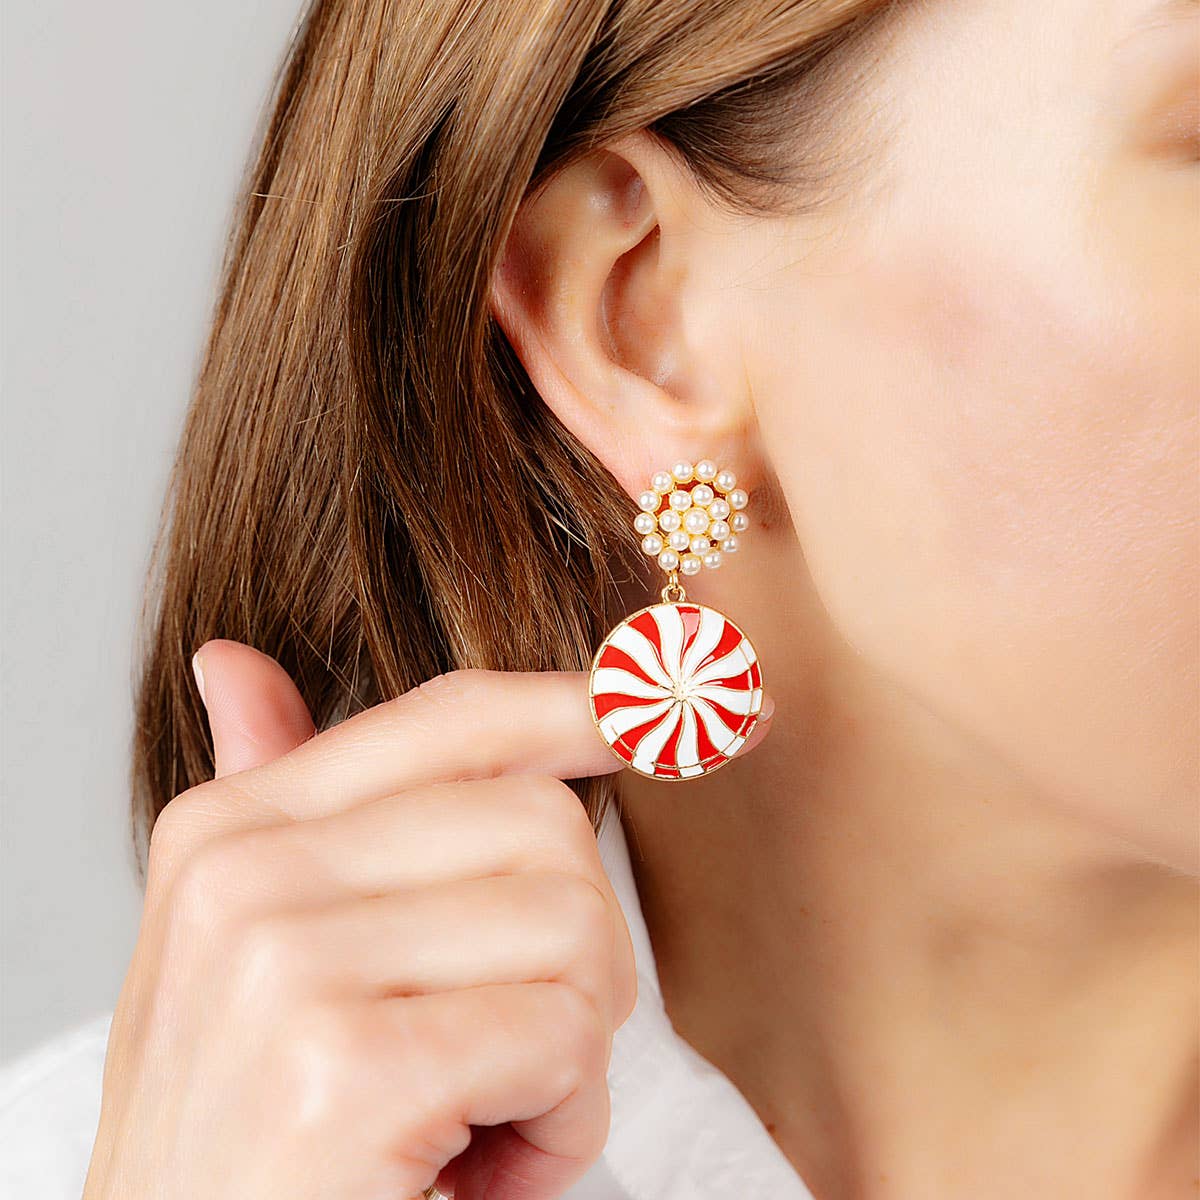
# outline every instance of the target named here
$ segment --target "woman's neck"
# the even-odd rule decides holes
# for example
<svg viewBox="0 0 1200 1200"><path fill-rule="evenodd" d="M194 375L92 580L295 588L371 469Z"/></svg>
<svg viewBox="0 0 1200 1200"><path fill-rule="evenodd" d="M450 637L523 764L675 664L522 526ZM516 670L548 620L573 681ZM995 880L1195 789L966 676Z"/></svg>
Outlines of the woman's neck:
<svg viewBox="0 0 1200 1200"><path fill-rule="evenodd" d="M707 779L675 786L628 775L622 781L623 820L667 1008L677 1031L739 1086L819 1200L1078 1195L1145 1199L1193 1194L1196 1170L1197 1062L1197 885L1074 821L878 680L868 680L853 656L828 655L796 667L791 685L775 683L776 725L762 747ZM764 662L777 661L783 646L763 651Z"/></svg>

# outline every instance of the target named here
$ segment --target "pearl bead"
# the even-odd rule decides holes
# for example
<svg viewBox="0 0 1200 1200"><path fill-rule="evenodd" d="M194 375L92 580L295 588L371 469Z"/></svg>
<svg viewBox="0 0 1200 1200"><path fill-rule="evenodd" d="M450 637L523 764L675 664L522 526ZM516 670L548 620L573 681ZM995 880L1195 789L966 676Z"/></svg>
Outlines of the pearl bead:
<svg viewBox="0 0 1200 1200"><path fill-rule="evenodd" d="M743 489L735 489L728 494L728 501L732 508L736 510L744 509L748 503L748 495Z"/></svg>
<svg viewBox="0 0 1200 1200"><path fill-rule="evenodd" d="M683 555L680 562L680 572L686 575L696 575L701 569L703 564L701 559L697 554L691 553Z"/></svg>
<svg viewBox="0 0 1200 1200"><path fill-rule="evenodd" d="M658 515L658 521L659 527L665 532L673 532L681 527L682 519L679 513L675 509L668 508Z"/></svg>
<svg viewBox="0 0 1200 1200"><path fill-rule="evenodd" d="M637 501L639 508L647 512L654 513L658 508L661 502L661 497L655 492L651 490L647 490L640 494Z"/></svg>
<svg viewBox="0 0 1200 1200"><path fill-rule="evenodd" d="M730 512L730 505L724 498L718 498L708 505L708 512L711 518L715 520L721 520L727 518Z"/></svg>
<svg viewBox="0 0 1200 1200"><path fill-rule="evenodd" d="M705 567L712 569L718 568L721 565L722 557L720 550L711 550L703 555L702 562Z"/></svg>
<svg viewBox="0 0 1200 1200"><path fill-rule="evenodd" d="M665 471L658 471L652 476L651 483L651 487L657 492L662 494L670 491L673 486L673 480L670 474Z"/></svg>
<svg viewBox="0 0 1200 1200"><path fill-rule="evenodd" d="M709 531L714 541L720 541L730 535L730 527L727 522L722 520L713 522Z"/></svg>
<svg viewBox="0 0 1200 1200"><path fill-rule="evenodd" d="M749 529L750 523L748 515L743 512L734 513L730 521L731 527L735 532L743 532Z"/></svg>
<svg viewBox="0 0 1200 1200"><path fill-rule="evenodd" d="M690 540L688 534L682 530L677 530L669 535L667 542L670 547L678 552L681 552L688 549Z"/></svg>
<svg viewBox="0 0 1200 1200"><path fill-rule="evenodd" d="M642 535L652 533L656 527L656 520L652 513L643 511L638 513L633 522L633 526L636 532Z"/></svg>
<svg viewBox="0 0 1200 1200"><path fill-rule="evenodd" d="M693 478L693 464L684 460L680 460L673 465L670 473L678 483L685 483L689 481Z"/></svg>
<svg viewBox="0 0 1200 1200"><path fill-rule="evenodd" d="M644 537L641 544L643 552L647 555L652 556L656 556L662 551L664 546L663 540L658 534L652 533Z"/></svg>
<svg viewBox="0 0 1200 1200"><path fill-rule="evenodd" d="M658 565L665 571L677 570L680 561L679 556L674 550L668 549L664 549L658 556Z"/></svg>
<svg viewBox="0 0 1200 1200"><path fill-rule="evenodd" d="M727 554L736 552L738 549L738 538L732 534L722 540L721 545L721 550Z"/></svg>
<svg viewBox="0 0 1200 1200"><path fill-rule="evenodd" d="M707 484L701 483L691 489L691 496L694 504L702 507L707 505L714 500L715 494L712 488Z"/></svg>
<svg viewBox="0 0 1200 1200"><path fill-rule="evenodd" d="M692 535L705 533L708 529L710 519L708 512L701 508L691 508L684 514L683 521L684 529Z"/></svg>
<svg viewBox="0 0 1200 1200"><path fill-rule="evenodd" d="M695 464L695 477L699 480L705 483L709 483L715 478L718 468L712 460L704 459Z"/></svg>
<svg viewBox="0 0 1200 1200"><path fill-rule="evenodd" d="M729 493L736 485L736 476L734 472L727 469L720 470L715 478L716 488L722 492Z"/></svg>
<svg viewBox="0 0 1200 1200"><path fill-rule="evenodd" d="M693 536L690 542L690 548L693 553L697 555L702 555L712 548L711 542L707 536L701 535Z"/></svg>
<svg viewBox="0 0 1200 1200"><path fill-rule="evenodd" d="M681 490L672 491L669 497L669 501L670 507L682 513L692 506L691 498L689 492Z"/></svg>

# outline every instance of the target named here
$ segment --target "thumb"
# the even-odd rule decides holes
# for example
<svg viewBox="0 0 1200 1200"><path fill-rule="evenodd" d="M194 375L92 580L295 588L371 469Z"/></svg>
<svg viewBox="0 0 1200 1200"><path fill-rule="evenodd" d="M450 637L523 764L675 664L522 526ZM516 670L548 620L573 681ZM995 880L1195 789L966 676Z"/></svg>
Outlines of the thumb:
<svg viewBox="0 0 1200 1200"><path fill-rule="evenodd" d="M245 644L225 639L213 639L203 644L193 656L192 664L201 697L206 707L213 742L216 778L268 763L297 747L316 733L312 717L293 680L275 659Z"/></svg>

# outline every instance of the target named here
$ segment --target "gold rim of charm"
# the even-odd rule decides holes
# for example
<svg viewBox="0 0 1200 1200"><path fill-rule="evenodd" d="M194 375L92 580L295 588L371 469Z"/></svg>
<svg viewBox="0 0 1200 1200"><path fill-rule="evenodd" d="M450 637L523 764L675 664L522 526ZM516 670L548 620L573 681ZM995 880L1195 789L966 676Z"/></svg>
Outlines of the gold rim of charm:
<svg viewBox="0 0 1200 1200"><path fill-rule="evenodd" d="M760 719L764 694L762 666L752 641L739 624L722 611L696 601L675 602L665 599L660 603L648 605L624 617L602 641L592 658L588 682L589 714L598 735L627 768L640 775L664 782L680 782L708 775L734 759ZM684 622L695 620L707 611L709 620L722 622L724 629L732 629L737 639L724 653L734 677L713 682L715 686L736 688L750 693L745 712L727 714L736 719L736 728L704 702L707 747L698 761L681 762L675 755L676 738L668 738L664 749L670 749L670 755L656 760L648 771L639 764L636 746L629 743L628 731L613 740L603 729L601 707L606 713L610 706L604 693L611 690L599 686L597 671L616 634L627 640L630 635L620 632L642 626L653 635L654 631L646 623L647 618L659 622L655 612L666 607L678 614L681 608L698 612L681 616ZM680 695L683 707L693 708L692 720L699 722L701 718L695 711L696 699ZM669 700L670 685L642 680L663 690L659 700ZM644 693L642 699L632 699L633 706L649 702ZM696 690L702 702L705 698L703 686ZM682 641L677 644L681 654L686 651ZM736 649L740 662L728 653ZM672 682L676 676L668 669ZM679 713L681 724L685 714Z"/></svg>

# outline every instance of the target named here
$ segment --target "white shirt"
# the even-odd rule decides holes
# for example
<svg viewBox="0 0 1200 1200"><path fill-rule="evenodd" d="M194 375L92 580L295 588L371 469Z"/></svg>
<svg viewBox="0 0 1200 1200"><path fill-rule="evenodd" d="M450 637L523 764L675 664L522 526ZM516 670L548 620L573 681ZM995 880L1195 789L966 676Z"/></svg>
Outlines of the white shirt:
<svg viewBox="0 0 1200 1200"><path fill-rule="evenodd" d="M599 833L600 854L629 926L636 958L639 993L634 1012L615 1033L608 1075L611 1098L610 1132L603 1154L561 1200L812 1200L812 1196L745 1098L729 1079L675 1032L663 1005L656 966L631 867L627 842L615 808L609 807ZM111 1014L106 1014L54 1039L0 1071L0 1199L5 1200L79 1200L98 1120L104 1055Z"/></svg>

